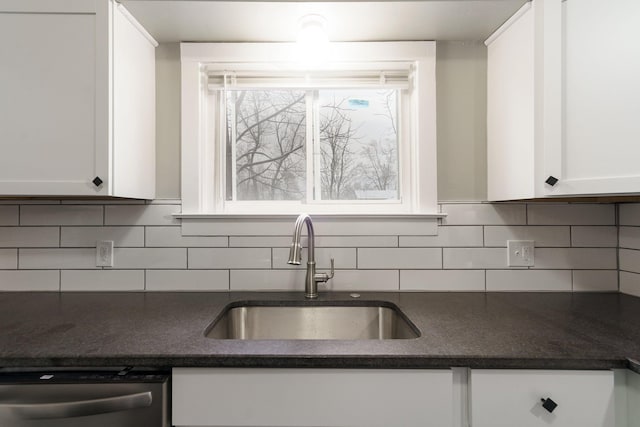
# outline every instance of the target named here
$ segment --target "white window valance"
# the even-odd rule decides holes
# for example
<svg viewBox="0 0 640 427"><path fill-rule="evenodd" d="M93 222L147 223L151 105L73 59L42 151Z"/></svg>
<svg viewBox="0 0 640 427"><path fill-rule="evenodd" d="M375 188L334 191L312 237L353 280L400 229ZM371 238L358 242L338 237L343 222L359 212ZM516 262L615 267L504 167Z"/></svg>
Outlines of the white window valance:
<svg viewBox="0 0 640 427"><path fill-rule="evenodd" d="M208 83L209 90L229 90L273 88L304 89L338 89L342 88L383 89L395 89L406 90L410 89L413 71L411 66L404 64L395 69L371 70L324 70L311 72L282 70L275 71L227 70L207 69Z"/></svg>

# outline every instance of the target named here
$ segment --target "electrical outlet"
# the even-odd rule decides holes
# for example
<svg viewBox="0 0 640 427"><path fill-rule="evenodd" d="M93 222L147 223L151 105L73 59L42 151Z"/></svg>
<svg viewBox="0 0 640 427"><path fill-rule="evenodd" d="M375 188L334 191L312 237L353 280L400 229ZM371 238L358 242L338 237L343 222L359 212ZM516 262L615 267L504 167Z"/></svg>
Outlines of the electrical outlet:
<svg viewBox="0 0 640 427"><path fill-rule="evenodd" d="M96 247L96 266L101 267L113 267L113 249L114 241L98 241Z"/></svg>
<svg viewBox="0 0 640 427"><path fill-rule="evenodd" d="M507 247L508 257L507 261L509 267L534 266L534 241L526 240L516 241L518 240L507 240Z"/></svg>

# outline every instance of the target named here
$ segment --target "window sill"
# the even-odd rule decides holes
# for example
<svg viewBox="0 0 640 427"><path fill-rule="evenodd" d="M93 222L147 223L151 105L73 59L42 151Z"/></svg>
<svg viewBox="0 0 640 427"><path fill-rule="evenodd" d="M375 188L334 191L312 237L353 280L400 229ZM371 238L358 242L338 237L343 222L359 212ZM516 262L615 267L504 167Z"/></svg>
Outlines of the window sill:
<svg viewBox="0 0 640 427"><path fill-rule="evenodd" d="M448 215L445 213L418 214L399 214L391 213L387 214L381 213L368 214L354 213L318 213L316 214L310 214L313 219L318 218L359 218L366 219L370 218L387 219L419 219L444 218ZM288 213L278 214L252 214L230 213L218 213L200 214L176 213L171 216L180 219L286 219L296 219L299 214Z"/></svg>
<svg viewBox="0 0 640 427"><path fill-rule="evenodd" d="M443 213L428 214L322 214L312 215L315 230L318 235L333 235L350 236L373 235L437 235L438 219L446 217ZM183 236L287 236L292 232L296 214L174 214L174 217L181 219Z"/></svg>

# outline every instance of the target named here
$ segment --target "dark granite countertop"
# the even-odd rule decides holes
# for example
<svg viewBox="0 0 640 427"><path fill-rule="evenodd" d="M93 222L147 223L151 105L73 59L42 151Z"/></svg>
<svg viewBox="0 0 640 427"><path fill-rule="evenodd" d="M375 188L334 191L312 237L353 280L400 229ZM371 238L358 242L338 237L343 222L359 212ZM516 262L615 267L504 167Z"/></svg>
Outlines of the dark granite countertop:
<svg viewBox="0 0 640 427"><path fill-rule="evenodd" d="M227 304L240 300L305 300L300 293L0 293L0 367L106 366L191 367L322 367L367 368L434 368L456 366L492 368L542 368L575 369L638 368L637 363L630 361L640 359L640 298L619 294L525 293L363 293L361 300L385 300L396 304L413 322L421 332L420 338L404 340L368 340L356 341L312 340L249 341L208 339L203 332ZM321 300L352 300L348 293L323 293Z"/></svg>

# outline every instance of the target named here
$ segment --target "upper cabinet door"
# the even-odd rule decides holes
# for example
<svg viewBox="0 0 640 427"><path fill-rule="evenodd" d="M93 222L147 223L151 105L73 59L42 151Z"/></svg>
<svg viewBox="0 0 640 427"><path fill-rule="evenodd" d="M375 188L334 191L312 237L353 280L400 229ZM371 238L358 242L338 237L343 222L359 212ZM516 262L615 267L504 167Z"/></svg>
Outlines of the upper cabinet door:
<svg viewBox="0 0 640 427"><path fill-rule="evenodd" d="M544 176L538 178L544 181L550 176L559 179L555 185L544 184L544 194L552 196L573 195L640 193L640 72L640 1L633 0L544 0L544 37L538 39L544 44L544 85L542 122L540 136L544 141Z"/></svg>
<svg viewBox="0 0 640 427"><path fill-rule="evenodd" d="M124 7L112 0L0 0L0 196L101 196L152 199L155 195L155 49L157 43Z"/></svg>
<svg viewBox="0 0 640 427"><path fill-rule="evenodd" d="M96 10L96 2L59 2L55 11L50 10L53 2L36 2L27 2L23 10L11 10L18 3L9 1L0 8L0 102L0 195L107 195L108 160L107 135L108 58L105 20L99 15L107 11ZM92 183L95 177L100 177L106 183L98 187Z"/></svg>
<svg viewBox="0 0 640 427"><path fill-rule="evenodd" d="M487 162L488 200L505 200L535 197L535 178L534 109L535 86L534 81L534 40L535 10L531 3L527 3L486 41L487 47L487 94Z"/></svg>

